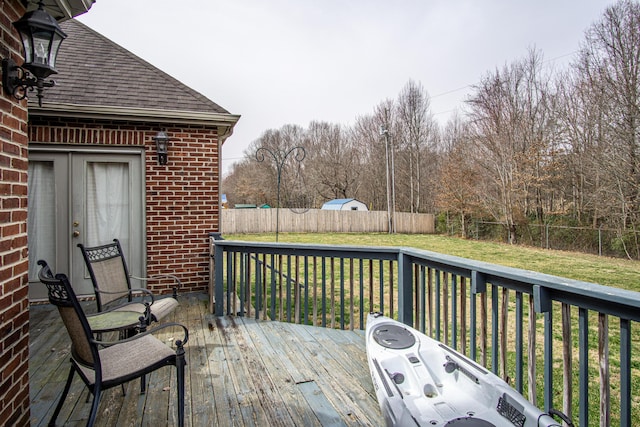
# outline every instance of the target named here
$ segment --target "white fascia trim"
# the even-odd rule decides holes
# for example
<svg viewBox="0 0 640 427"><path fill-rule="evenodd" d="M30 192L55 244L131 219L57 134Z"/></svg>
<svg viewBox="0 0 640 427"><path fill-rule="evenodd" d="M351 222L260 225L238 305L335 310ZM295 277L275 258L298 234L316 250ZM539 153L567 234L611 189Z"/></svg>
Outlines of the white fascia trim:
<svg viewBox="0 0 640 427"><path fill-rule="evenodd" d="M89 118L93 119L139 121L153 121L180 124L195 124L211 126L228 126L233 127L241 117L240 115L178 110L152 109L128 107L84 105L73 104L51 103L44 101L42 107L34 106L29 106L29 116L52 117Z"/></svg>

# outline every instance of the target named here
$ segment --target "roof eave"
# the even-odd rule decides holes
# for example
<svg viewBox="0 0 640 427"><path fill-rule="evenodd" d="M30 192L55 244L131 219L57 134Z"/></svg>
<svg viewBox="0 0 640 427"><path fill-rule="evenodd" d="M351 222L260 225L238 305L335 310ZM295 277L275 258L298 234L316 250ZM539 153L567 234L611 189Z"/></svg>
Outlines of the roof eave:
<svg viewBox="0 0 640 427"><path fill-rule="evenodd" d="M95 0L45 0L44 3L45 10L59 22L76 17L85 13L90 9L95 2ZM37 4L23 0L23 3L27 6L27 10L32 10L37 8Z"/></svg>
<svg viewBox="0 0 640 427"><path fill-rule="evenodd" d="M240 118L240 115L205 112L176 110L139 108L131 107L86 105L43 102L43 107L29 105L29 114L33 116L49 117L88 118L92 119L121 120L144 122L152 121L169 122L179 124L195 124L211 126L234 126Z"/></svg>

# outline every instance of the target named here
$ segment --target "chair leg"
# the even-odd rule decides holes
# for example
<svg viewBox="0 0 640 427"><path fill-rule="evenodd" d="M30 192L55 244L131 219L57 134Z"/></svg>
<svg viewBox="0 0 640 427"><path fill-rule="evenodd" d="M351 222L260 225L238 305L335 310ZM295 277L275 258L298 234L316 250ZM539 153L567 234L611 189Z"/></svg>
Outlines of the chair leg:
<svg viewBox="0 0 640 427"><path fill-rule="evenodd" d="M146 392L146 375L142 375L144 376L140 377L141 389L140 395L141 394L145 394Z"/></svg>
<svg viewBox="0 0 640 427"><path fill-rule="evenodd" d="M176 363L177 377L178 399L178 423L179 427L184 427L185 407L185 398L184 394L185 384L185 368L186 362L184 349L181 342L177 341Z"/></svg>
<svg viewBox="0 0 640 427"><path fill-rule="evenodd" d="M62 394L51 419L49 423L49 427L55 426L55 422L70 388L73 377L75 371L72 365Z"/></svg>
<svg viewBox="0 0 640 427"><path fill-rule="evenodd" d="M87 422L87 427L92 427L96 421L97 413L98 408L101 395L101 388L99 384L94 385L94 396L93 400L90 414L89 418Z"/></svg>

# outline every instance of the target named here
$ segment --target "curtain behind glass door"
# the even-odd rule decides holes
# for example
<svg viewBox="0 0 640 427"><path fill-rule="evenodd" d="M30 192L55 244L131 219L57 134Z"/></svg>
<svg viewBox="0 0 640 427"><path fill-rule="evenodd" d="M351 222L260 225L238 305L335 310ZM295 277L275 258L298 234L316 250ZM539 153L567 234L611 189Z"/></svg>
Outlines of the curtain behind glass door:
<svg viewBox="0 0 640 427"><path fill-rule="evenodd" d="M92 246L110 243L115 238L122 240L125 248L130 235L129 176L128 163L98 162L86 162L86 214L85 245Z"/></svg>

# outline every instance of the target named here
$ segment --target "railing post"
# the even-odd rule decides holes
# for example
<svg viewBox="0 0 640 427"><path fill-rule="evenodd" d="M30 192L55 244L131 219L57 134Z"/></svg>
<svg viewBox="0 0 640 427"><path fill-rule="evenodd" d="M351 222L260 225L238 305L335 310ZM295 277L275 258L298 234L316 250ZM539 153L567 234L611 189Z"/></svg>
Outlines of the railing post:
<svg viewBox="0 0 640 427"><path fill-rule="evenodd" d="M398 320L406 325L413 326L413 270L410 256L405 255L403 251L399 251L398 256Z"/></svg>
<svg viewBox="0 0 640 427"><path fill-rule="evenodd" d="M224 267L223 269L224 259L224 255L223 248L214 242L214 284L215 314L218 316L223 316L224 283L223 279Z"/></svg>

